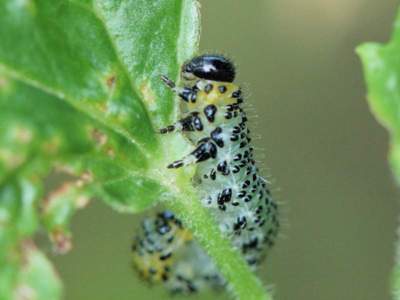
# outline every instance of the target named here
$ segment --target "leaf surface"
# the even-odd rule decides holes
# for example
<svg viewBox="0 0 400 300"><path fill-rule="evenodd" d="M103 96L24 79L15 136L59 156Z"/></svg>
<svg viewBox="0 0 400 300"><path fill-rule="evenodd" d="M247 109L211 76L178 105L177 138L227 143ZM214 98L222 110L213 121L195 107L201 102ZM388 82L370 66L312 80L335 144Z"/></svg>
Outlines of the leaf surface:
<svg viewBox="0 0 400 300"><path fill-rule="evenodd" d="M400 10L394 25L394 31L390 41L386 44L370 43L366 43L358 47L357 51L362 61L368 92L368 102L371 108L372 112L382 125L389 131L390 137L389 163L398 183L400 183ZM398 240L396 260L393 276L393 292L395 299L400 299L400 244Z"/></svg>
<svg viewBox="0 0 400 300"><path fill-rule="evenodd" d="M57 251L69 250L69 225L72 215L92 197L100 198L122 212L137 212L170 195L157 169L165 169L165 143L155 131L174 119L177 109L172 94L159 83L159 76L164 73L177 79L179 65L193 53L197 46L198 20L197 2L191 0L171 1L53 1L46 0L22 1L4 0L0 2L0 276L0 289L5 297L38 297L42 299L56 299L60 297L60 285L45 257L34 245L25 246L40 228L46 229ZM43 181L55 171L64 173L70 179L46 193ZM176 155L189 145L182 137L177 137L166 143L175 143ZM186 27L182 28L182 18L190 18ZM42 276L48 284L37 280Z"/></svg>

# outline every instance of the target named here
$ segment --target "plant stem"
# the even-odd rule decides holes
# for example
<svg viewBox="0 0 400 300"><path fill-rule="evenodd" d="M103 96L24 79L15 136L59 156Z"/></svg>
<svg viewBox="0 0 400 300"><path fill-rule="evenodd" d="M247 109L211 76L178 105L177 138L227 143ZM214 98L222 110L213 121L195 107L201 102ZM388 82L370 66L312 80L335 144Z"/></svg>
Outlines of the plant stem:
<svg viewBox="0 0 400 300"><path fill-rule="evenodd" d="M272 300L272 296L267 291L255 274L251 270L238 251L234 249L230 241L224 237L218 229L218 226L208 211L201 204L195 192L190 187L180 195L186 195L186 198L178 198L172 201L168 201L166 205L175 212L184 223L186 227L190 229L196 239L214 261L228 283L229 288L237 299L256 300Z"/></svg>

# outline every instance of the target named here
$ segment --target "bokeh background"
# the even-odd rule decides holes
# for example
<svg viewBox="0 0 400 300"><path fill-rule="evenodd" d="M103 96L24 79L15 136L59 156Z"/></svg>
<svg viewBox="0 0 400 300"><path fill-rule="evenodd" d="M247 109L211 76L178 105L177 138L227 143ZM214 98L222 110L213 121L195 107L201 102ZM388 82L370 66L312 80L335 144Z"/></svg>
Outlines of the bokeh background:
<svg viewBox="0 0 400 300"><path fill-rule="evenodd" d="M360 63L354 52L355 46L365 41L388 41L399 1L355 0L275 0L261 1L201 0L203 24L201 46L202 51L221 52L230 55L238 65L238 82L243 83L252 106L253 134L261 136L255 140L264 173L271 175L276 197L281 201L285 226L280 239L260 271L261 278L274 290L275 300L336 300L340 299L363 300L390 300L389 285L393 257L399 194L386 162L388 135L370 113L365 100L366 93ZM55 257L56 266L66 284L66 300L155 299L169 299L168 294L161 288L150 288L138 279L130 268L129 247L139 216L117 214L100 202L93 202L88 208L77 215L73 223L74 248L70 255ZM191 299L227 299L225 295L205 294Z"/></svg>

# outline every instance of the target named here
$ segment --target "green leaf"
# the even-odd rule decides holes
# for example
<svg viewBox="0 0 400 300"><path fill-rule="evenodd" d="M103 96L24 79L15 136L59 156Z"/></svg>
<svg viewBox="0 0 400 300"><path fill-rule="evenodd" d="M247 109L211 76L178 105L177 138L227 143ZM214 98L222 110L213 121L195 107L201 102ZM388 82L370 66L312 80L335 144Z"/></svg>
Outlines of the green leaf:
<svg viewBox="0 0 400 300"><path fill-rule="evenodd" d="M187 153L193 146L182 135L160 136L156 130L176 120L179 107L171 92L161 84L160 75L165 74L178 80L180 65L197 51L199 32L199 20L198 3L194 0L105 0L91 1L41 0L21 1L5 0L0 2L0 276L0 288L13 295L23 287L36 292L40 299L59 299L61 286L43 255L32 247L25 247L39 229L46 230L58 251L65 252L69 249L71 235L69 226L72 215L91 198L99 198L121 212L138 212L160 202L174 209L215 261L230 284L230 289L239 299L250 299L247 291L252 291L253 299L271 299L265 292L263 286L228 240L222 236L215 221L206 208L202 207L191 181L195 167L169 171L165 165ZM65 182L52 191L45 193L44 181L54 170L68 177Z"/></svg>
<svg viewBox="0 0 400 300"><path fill-rule="evenodd" d="M400 183L400 54L400 31L396 30L389 44L383 45L372 43L368 43L360 46L357 50L363 62L368 88L368 97L369 103L373 112L381 123L387 128L391 135L391 145L390 160L394 172Z"/></svg>
<svg viewBox="0 0 400 300"><path fill-rule="evenodd" d="M20 171L18 178L10 176L0 187L0 287L1 295L5 297L0 299L11 299L11 297L16 292L19 273L22 272L24 259L20 247L21 243L35 233L39 225L39 220L38 213L36 209L37 202L42 194L42 190L41 185L35 185L35 177L27 165L23 167ZM31 166L35 166L34 161Z"/></svg>
<svg viewBox="0 0 400 300"><path fill-rule="evenodd" d="M389 43L385 44L371 43L367 43L362 45L357 48L357 52L362 60L368 91L368 101L373 113L379 121L390 133L390 148L389 157L390 165L398 183L400 183L400 10L394 26L394 32ZM398 242L398 253L396 259L396 264L393 275L393 293L396 299L400 299L400 242Z"/></svg>
<svg viewBox="0 0 400 300"><path fill-rule="evenodd" d="M13 299L61 299L61 283L51 264L47 259L44 254L37 249L32 242L24 242L22 249L22 259L17 276L17 282L13 294Z"/></svg>

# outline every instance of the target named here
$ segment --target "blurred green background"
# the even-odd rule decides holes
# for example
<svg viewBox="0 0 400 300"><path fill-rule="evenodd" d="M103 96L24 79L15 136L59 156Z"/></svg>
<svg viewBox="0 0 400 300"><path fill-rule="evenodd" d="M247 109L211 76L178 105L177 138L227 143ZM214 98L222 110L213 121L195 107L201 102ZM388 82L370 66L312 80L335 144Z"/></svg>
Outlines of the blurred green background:
<svg viewBox="0 0 400 300"><path fill-rule="evenodd" d="M280 239L260 271L262 278L274 290L275 300L319 300L323 299L382 300L390 299L389 278L393 259L396 223L399 212L397 199L399 195L386 162L388 135L369 112L365 99L365 92L360 63L354 52L355 46L365 41L387 41L399 1L349 0L276 0L260 1L202 0L202 31L201 50L207 52L221 52L232 57L238 66L238 80L247 90L247 99L252 105L250 114L259 158L265 174L270 174L276 197L281 203L284 226ZM161 288L150 288L138 279L131 270L129 247L139 216L117 214L100 202L94 202L75 217L73 224L74 248L68 255L55 257L56 266L64 280L67 300L152 299L169 299L168 294ZM205 294L191 299L227 299L225 295ZM48 245L47 252L52 253Z"/></svg>

